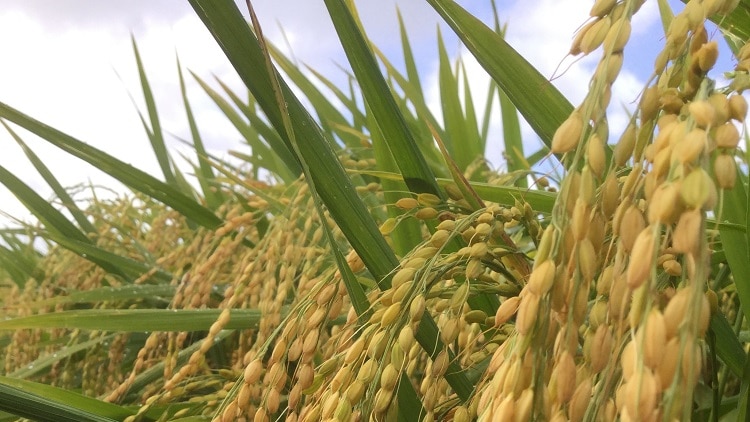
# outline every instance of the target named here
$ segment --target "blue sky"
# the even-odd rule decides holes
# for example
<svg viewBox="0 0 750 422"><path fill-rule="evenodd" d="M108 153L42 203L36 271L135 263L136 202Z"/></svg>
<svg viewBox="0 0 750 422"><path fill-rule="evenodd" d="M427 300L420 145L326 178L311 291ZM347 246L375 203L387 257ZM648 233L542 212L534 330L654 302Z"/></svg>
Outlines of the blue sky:
<svg viewBox="0 0 750 422"><path fill-rule="evenodd" d="M0 68L0 101L1 101L157 176L159 171L129 93L134 96L136 105L143 109L130 41L131 32L139 45L166 133L172 147L181 148L169 133L188 138L187 126L179 94L174 52L178 52L183 65L209 81L215 75L239 91L242 85L214 42L186 2L170 0L137 0L126 2L104 2L97 0L5 0L0 15L0 38L4 40L3 64ZM576 62L565 56L576 29L586 20L591 2L580 0L497 0L501 22L508 22L507 41L549 77L561 60L572 66L553 83L575 104L581 100L599 54ZM296 57L334 80L344 77L336 65L346 61L322 1L302 0L261 0L254 3L266 35L279 44L283 42L279 27L283 27ZM439 104L436 87L436 32L440 17L422 0L356 1L369 37L397 63L402 63L396 16L397 5L404 17L421 72L434 108ZM652 61L663 39L655 1L649 1L635 17L633 36L626 50L626 66L614 88L612 104L617 106L609 124L616 132L626 119L622 106L631 106L650 73ZM194 82L188 84L189 95L202 132L211 151L220 155L231 149L245 150L238 135ZM86 164L69 157L24 132L20 133L65 185L89 182L117 187L113 181ZM0 164L17 174L46 198L52 194L5 131L0 132ZM487 79L443 23L442 30L450 53L465 58L475 91L485 90ZM492 18L489 0L466 0L458 2L489 24ZM21 205L0 185L0 211L27 218ZM489 144L488 158L501 167L499 142ZM524 132L533 143L533 134Z"/></svg>

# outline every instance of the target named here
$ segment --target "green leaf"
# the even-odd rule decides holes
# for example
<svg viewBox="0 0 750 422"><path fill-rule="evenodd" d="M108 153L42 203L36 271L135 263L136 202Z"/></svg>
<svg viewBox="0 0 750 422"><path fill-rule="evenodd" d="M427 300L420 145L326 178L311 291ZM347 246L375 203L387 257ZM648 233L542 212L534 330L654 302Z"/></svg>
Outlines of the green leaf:
<svg viewBox="0 0 750 422"><path fill-rule="evenodd" d="M171 207L189 219L200 225L210 228L218 227L222 222L217 216L194 200L173 187L160 181L146 173L74 138L22 113L4 103L0 102L0 117L8 120L22 127L35 134L57 147L89 163L133 189L141 192Z"/></svg>
<svg viewBox="0 0 750 422"><path fill-rule="evenodd" d="M346 4L341 0L325 0L327 8L361 89L364 97L368 104L393 156L398 158L397 162L408 188L416 193L431 193L441 197L445 196L438 187L433 174L421 153L382 74L365 38Z"/></svg>
<svg viewBox="0 0 750 422"><path fill-rule="evenodd" d="M77 206L66 190L43 162L10 127L5 121L0 121L5 128L21 147L24 153L60 200L76 221L81 228L87 233L97 233L96 229L91 222L87 219L85 214Z"/></svg>
<svg viewBox="0 0 750 422"><path fill-rule="evenodd" d="M747 359L743 346L739 341L734 331L722 314L715 314L711 316L710 325L710 329L715 335L716 341L717 355L732 373L737 376L741 376L743 372L743 368Z"/></svg>
<svg viewBox="0 0 750 422"><path fill-rule="evenodd" d="M725 30L742 40L746 41L750 39L750 3L746 0L741 0L733 11L727 15L716 15L709 17L710 20ZM683 0L686 4L687 0Z"/></svg>
<svg viewBox="0 0 750 422"><path fill-rule="evenodd" d="M41 422L113 422L120 421L136 413L126 408L56 387L24 380L0 376L0 410Z"/></svg>
<svg viewBox="0 0 750 422"><path fill-rule="evenodd" d="M399 30L406 72L406 75L410 84L414 87L416 91L421 93L424 92L421 85L419 74L417 70L416 63L408 37L408 36L400 10L397 10L397 13L399 25Z"/></svg>
<svg viewBox="0 0 750 422"><path fill-rule="evenodd" d="M44 329L55 328L82 329L105 331L136 332L159 331L207 331L222 313L222 309L91 309L87 310L66 311L23 317L0 321L0 330L11 330L31 328L40 328ZM247 329L256 328L261 316L260 311L251 309L232 309L230 313L230 319L224 328L228 330L235 329Z"/></svg>
<svg viewBox="0 0 750 422"><path fill-rule="evenodd" d="M212 210L216 210L224 201L221 191L213 185L215 177L204 145L188 99L182 68L178 57L176 57L179 81L181 94L192 139L192 145L196 152L198 163L196 170L196 177L201 188L204 197L208 206Z"/></svg>
<svg viewBox="0 0 750 422"><path fill-rule="evenodd" d="M343 115L312 82L300 70L299 66L292 62L272 46L270 50L275 61L279 67L300 90L310 102L318 116L318 120L324 131L331 136L333 135L333 125L341 125L350 126ZM339 136L343 142L348 148L354 149L361 148L359 138L339 132ZM334 142L331 147L336 150L340 149L340 146Z"/></svg>
<svg viewBox="0 0 750 422"><path fill-rule="evenodd" d="M390 235L393 242L394 251L400 256L404 256L422 241L422 229L421 224L413 219L403 219L398 224ZM371 135L377 168L383 171L398 174L398 167L393 157L388 150L382 134L377 126L373 121L372 126ZM379 179L381 185L383 190L385 204L395 204L400 198L412 196L403 194L409 190L403 180L383 179ZM394 206L387 206L387 214L389 218L396 218L403 212ZM367 114L369 121L375 120L370 113Z"/></svg>
<svg viewBox="0 0 750 422"><path fill-rule="evenodd" d="M112 341L115 337L115 333L107 336L98 336L95 339L71 345L67 345L63 348L52 353L40 357L34 361L8 374L9 377L24 379L35 375L41 373L59 361L66 359L81 351L86 350L98 344L101 344Z"/></svg>
<svg viewBox="0 0 750 422"><path fill-rule="evenodd" d="M285 182L290 182L296 179L302 172L299 163L291 151L276 132L255 113L245 114L250 121L249 125L237 111L233 109L231 105L197 75L192 74L193 77L250 145L254 155L260 155L264 160L264 167L277 175Z"/></svg>
<svg viewBox="0 0 750 422"><path fill-rule="evenodd" d="M750 240L747 233L719 225L722 244L727 261L734 277L737 294L744 315L750 315L750 279L743 276L750 273ZM747 193L745 183L738 183L746 179L737 168L737 182L734 188L723 192L723 202L721 220L729 223L746 227L750 226L750 218Z"/></svg>
<svg viewBox="0 0 750 422"><path fill-rule="evenodd" d="M455 32L483 67L507 95L532 128L549 148L554 131L573 112L573 107L554 86L499 35L452 0L427 0Z"/></svg>
<svg viewBox="0 0 750 422"><path fill-rule="evenodd" d="M175 187L179 186L172 170L169 156L164 139L161 126L152 91L146 75L143 63L140 56L135 39L131 34L131 40L140 80L140 84L142 88L144 99L151 124L150 129L146 124L145 119L141 115L141 119L150 141L160 167L167 183Z"/></svg>
<svg viewBox="0 0 750 422"><path fill-rule="evenodd" d="M48 236L51 240L69 245L68 249L98 265L109 272L127 278L124 272L111 262L98 256L87 256L81 249L85 248L89 251L102 251L92 244L91 240L68 220L64 215L53 207L33 190L5 168L0 165L0 183L4 184L35 217L44 224L48 231Z"/></svg>
<svg viewBox="0 0 750 422"><path fill-rule="evenodd" d="M117 302L138 299L147 299L162 298L169 301L175 294L177 287L169 284L145 285L126 285L118 287L104 287L87 290L75 291L65 295L61 295L46 299L36 301L26 304L32 309L67 304L95 303L102 302Z"/></svg>

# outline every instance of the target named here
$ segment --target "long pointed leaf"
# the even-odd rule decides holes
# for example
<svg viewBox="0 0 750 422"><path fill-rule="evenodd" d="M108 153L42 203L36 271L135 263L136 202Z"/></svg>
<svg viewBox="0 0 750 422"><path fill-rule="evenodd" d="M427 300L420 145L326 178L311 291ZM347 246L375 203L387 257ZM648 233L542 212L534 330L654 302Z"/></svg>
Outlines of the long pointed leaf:
<svg viewBox="0 0 750 422"><path fill-rule="evenodd" d="M548 148L556 129L568 116L574 108L558 90L499 35L452 0L426 0L451 27L483 67L507 95Z"/></svg>
<svg viewBox="0 0 750 422"><path fill-rule="evenodd" d="M217 227L223 222L215 214L175 188L162 182L150 175L140 170L43 123L26 115L4 103L0 102L0 117L8 120L26 129L59 148L93 165L128 186L166 204L196 223L211 228Z"/></svg>
<svg viewBox="0 0 750 422"><path fill-rule="evenodd" d="M207 331L222 313L222 309L92 309L88 310L66 311L35 315L0 321L0 330L11 330L31 328L61 328L127 332L162 331ZM230 313L230 320L223 328L228 329L247 329L256 328L261 315L260 311L251 309L232 309Z"/></svg>
<svg viewBox="0 0 750 422"><path fill-rule="evenodd" d="M382 133L393 156L398 158L397 162L407 185L414 193L428 192L443 198L444 195L437 185L434 175L421 153L397 105L385 80L379 70L376 60L349 9L343 0L324 0L330 15L366 101L371 109Z"/></svg>
<svg viewBox="0 0 750 422"><path fill-rule="evenodd" d="M120 421L134 414L134 411L63 389L39 383L7 377L0 376L0 410L8 412L40 422L113 422Z"/></svg>
<svg viewBox="0 0 750 422"><path fill-rule="evenodd" d="M150 128L146 127L147 133L158 162L167 183L177 188L178 184L174 174L173 174L169 156L164 139L160 121L152 91L146 75L144 66L142 62L135 38L131 35L131 41L138 71L141 85L147 110L151 125Z"/></svg>
<svg viewBox="0 0 750 422"><path fill-rule="evenodd" d="M193 148L195 149L198 161L198 166L196 176L200 185L207 204L210 209L215 210L222 204L223 198L221 191L212 186L215 176L209 161L207 158L207 153L195 120L188 98L182 68L178 56L176 59L181 94L190 130Z"/></svg>

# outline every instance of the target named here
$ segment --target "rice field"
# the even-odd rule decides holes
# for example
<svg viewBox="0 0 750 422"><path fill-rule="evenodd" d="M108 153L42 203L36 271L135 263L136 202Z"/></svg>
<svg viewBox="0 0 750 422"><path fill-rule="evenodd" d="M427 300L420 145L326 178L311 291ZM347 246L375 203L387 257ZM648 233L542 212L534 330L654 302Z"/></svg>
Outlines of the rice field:
<svg viewBox="0 0 750 422"><path fill-rule="evenodd" d="M57 208L0 165L0 181L22 201L38 222L0 230L0 286L3 290L0 326L0 421L505 421L728 421L748 418L748 327L745 317L750 310L746 119L750 58L750 3L734 0L690 0L677 12L659 0L664 33L654 37L662 46L624 132L611 133L607 112L612 89L624 63L633 19L646 0L596 0L571 43L569 55L600 57L581 104L572 104L503 39L503 28L486 26L450 0L428 0L491 77L484 110L475 110L462 62L451 61L440 39L441 120L428 107L405 30L401 32L406 71L402 73L367 40L351 1L324 0L350 63L353 89L336 87L322 75L305 73L265 40L253 10L249 26L233 2L189 0L248 88L249 99L220 83L198 82L242 135L253 153L232 152L243 164L231 163L207 153L197 129L192 135L194 176L182 173L174 163L161 134L148 133L164 174L152 176L0 102L0 120L19 143L18 126L108 173L131 190L102 200L95 189L64 189L30 149L26 156L56 191ZM503 146L510 160L500 173L484 159L492 103L503 107ZM736 58L721 82L707 77L725 43ZM517 112L542 140L537 151L521 138ZM155 104L146 79L147 65L138 60L147 108ZM189 112L189 93L181 92Z"/></svg>

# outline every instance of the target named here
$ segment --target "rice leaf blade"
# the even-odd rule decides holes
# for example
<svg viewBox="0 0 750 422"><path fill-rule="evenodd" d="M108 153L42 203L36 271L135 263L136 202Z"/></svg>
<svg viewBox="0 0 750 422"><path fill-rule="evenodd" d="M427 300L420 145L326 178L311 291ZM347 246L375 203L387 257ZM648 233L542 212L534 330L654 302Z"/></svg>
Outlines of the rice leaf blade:
<svg viewBox="0 0 750 422"><path fill-rule="evenodd" d="M171 207L189 219L200 225L210 228L216 227L223 222L211 211L177 189L130 165L100 150L90 146L70 136L26 115L4 103L0 102L0 117L8 120L24 128L37 135L46 141L68 153L89 163L133 189L141 192Z"/></svg>

